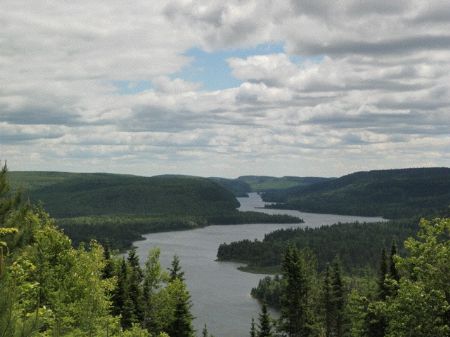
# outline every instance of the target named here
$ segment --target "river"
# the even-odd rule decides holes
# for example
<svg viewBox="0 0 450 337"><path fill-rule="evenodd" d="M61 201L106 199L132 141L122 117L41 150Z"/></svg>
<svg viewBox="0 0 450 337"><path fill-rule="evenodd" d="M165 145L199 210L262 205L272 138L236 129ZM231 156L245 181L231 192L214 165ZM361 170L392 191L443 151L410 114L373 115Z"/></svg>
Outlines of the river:
<svg viewBox="0 0 450 337"><path fill-rule="evenodd" d="M380 221L382 218L306 213L290 210L263 209L264 203L258 194L252 192L248 198L237 198L241 204L240 210L245 211L249 210L265 212L271 214L287 214L301 217L306 222L299 224L255 224L211 226L192 230L158 233L144 235L145 239L134 243L137 248L137 252L143 264L150 248L157 247L161 248L161 262L164 267L169 267L174 254L179 255L189 290L191 294L193 306L192 310L195 317L194 325L199 336L205 323L211 333L217 337L241 337L248 336L251 318L257 319L260 308L258 302L250 296L250 291L264 275L241 272L236 268L241 265L237 263L215 261L218 247L222 243L226 243L246 239L262 239L266 233L282 228L301 227L313 227L340 222L361 222Z"/></svg>

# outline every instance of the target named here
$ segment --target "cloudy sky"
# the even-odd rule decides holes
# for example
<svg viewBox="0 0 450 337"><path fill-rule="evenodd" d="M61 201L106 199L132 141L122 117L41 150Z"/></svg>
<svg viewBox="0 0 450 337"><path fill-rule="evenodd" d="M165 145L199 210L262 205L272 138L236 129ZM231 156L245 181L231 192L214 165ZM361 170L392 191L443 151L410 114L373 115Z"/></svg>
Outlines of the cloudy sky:
<svg viewBox="0 0 450 337"><path fill-rule="evenodd" d="M213 0L203 1L169 0L42 1L0 0L0 159L7 159L11 170L105 171L149 175L172 173L232 177L244 174L337 176L359 170L407 167L450 166L450 1L272 0Z"/></svg>

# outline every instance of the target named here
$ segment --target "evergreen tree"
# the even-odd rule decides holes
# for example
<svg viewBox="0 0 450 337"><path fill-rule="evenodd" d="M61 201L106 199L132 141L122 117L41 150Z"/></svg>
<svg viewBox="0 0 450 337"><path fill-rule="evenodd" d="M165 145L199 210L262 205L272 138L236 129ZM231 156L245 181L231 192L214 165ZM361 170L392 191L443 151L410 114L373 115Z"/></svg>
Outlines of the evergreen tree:
<svg viewBox="0 0 450 337"><path fill-rule="evenodd" d="M175 298L174 299L175 304L174 313L174 318L169 327L167 332L170 337L194 337L194 330L192 324L193 317L190 311L192 306L190 299L190 295L188 291L184 282L180 278L175 278L171 283L176 286L176 290L174 294Z"/></svg>
<svg viewBox="0 0 450 337"><path fill-rule="evenodd" d="M158 291L162 286L162 282L168 278L162 270L159 259L160 255L160 248L150 249L145 265L143 287L142 294L143 292L144 326L147 330L155 333L161 331L161 325L157 317L158 310L163 309L155 302L157 301Z"/></svg>
<svg viewBox="0 0 450 337"><path fill-rule="evenodd" d="M203 329L202 332L202 337L209 337L208 329L207 328L206 324L205 324Z"/></svg>
<svg viewBox="0 0 450 337"><path fill-rule="evenodd" d="M341 274L340 266L338 260L335 260L332 265L331 293L331 301L333 313L333 327L332 332L330 336L343 337L344 311L344 289Z"/></svg>
<svg viewBox="0 0 450 337"><path fill-rule="evenodd" d="M111 254L109 244L105 244L104 246L103 244L104 250L104 254L105 265L103 269L102 275L103 279L108 279L114 276L114 266L111 258Z"/></svg>
<svg viewBox="0 0 450 337"><path fill-rule="evenodd" d="M260 315L259 316L259 329L257 336L260 337L271 337L272 335L272 329L270 317L268 313L267 306L265 303L263 303Z"/></svg>
<svg viewBox="0 0 450 337"><path fill-rule="evenodd" d="M395 241L392 242L392 243L389 260L390 264L389 265L389 276L393 279L398 282L400 280L400 276L397 268L395 262L394 258L397 254L397 247Z"/></svg>
<svg viewBox="0 0 450 337"><path fill-rule="evenodd" d="M251 324L250 333L250 337L257 337L258 332L257 332L254 318L252 316Z"/></svg>
<svg viewBox="0 0 450 337"><path fill-rule="evenodd" d="M130 297L129 288L129 272L127 263L123 257L121 262L119 271L118 276L117 285L113 293L112 299L113 309L113 314L117 316L121 315L121 324L124 329L131 327L136 320L134 313L134 305Z"/></svg>
<svg viewBox="0 0 450 337"><path fill-rule="evenodd" d="M332 337L332 331L333 309L333 305L330 281L330 268L328 264L326 267L324 280L323 287L323 303L324 317L325 329L326 337Z"/></svg>
<svg viewBox="0 0 450 337"><path fill-rule="evenodd" d="M384 337L385 335L387 324L387 318L384 311L385 302L390 293L387 276L388 276L388 267L387 260L386 251L383 247L381 254L377 283L377 300L369 304L367 311L366 323L367 325L368 337Z"/></svg>
<svg viewBox="0 0 450 337"><path fill-rule="evenodd" d="M21 201L21 196L19 192L12 196L11 197L10 192L10 186L8 182L7 177L8 171L6 161L0 171L0 227L4 227L6 218L11 210L17 209Z"/></svg>
<svg viewBox="0 0 450 337"><path fill-rule="evenodd" d="M388 291L386 283L386 277L388 273L386 250L383 248L382 250L380 262L378 281L377 280L378 290L378 299L384 301L388 295Z"/></svg>
<svg viewBox="0 0 450 337"><path fill-rule="evenodd" d="M181 269L179 257L176 255L175 254L171 263L171 267L169 268L170 278L170 282L174 281L175 279L179 279L184 282L185 281L184 277L184 273Z"/></svg>
<svg viewBox="0 0 450 337"><path fill-rule="evenodd" d="M142 289L141 285L143 277L143 273L139 262L139 258L136 253L136 249L134 248L129 251L127 260L130 267L130 273L128 279L128 287L129 297L131 301L133 316L137 322L144 322L144 315L143 300Z"/></svg>
<svg viewBox="0 0 450 337"><path fill-rule="evenodd" d="M280 330L290 337L307 337L311 335L312 331L312 316L310 304L311 288L309 276L310 271L308 270L304 255L299 252L297 248L292 247L288 247L285 254L282 267L283 271L283 276L286 283L285 293L283 295L281 303L282 304L280 322Z"/></svg>

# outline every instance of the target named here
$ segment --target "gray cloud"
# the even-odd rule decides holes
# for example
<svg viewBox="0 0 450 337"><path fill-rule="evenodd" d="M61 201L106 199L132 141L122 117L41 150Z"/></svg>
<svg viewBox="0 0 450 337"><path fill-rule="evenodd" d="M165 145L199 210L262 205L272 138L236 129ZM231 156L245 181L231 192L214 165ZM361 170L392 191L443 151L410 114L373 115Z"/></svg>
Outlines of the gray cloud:
<svg viewBox="0 0 450 337"><path fill-rule="evenodd" d="M450 100L450 18L447 1L371 1L347 0L331 2L326 0L179 1L138 1L131 6L119 0L105 2L79 1L69 6L64 2L7 0L2 2L0 42L0 154L9 160L12 168L110 171L146 174L181 173L207 175L274 174L335 176L354 170L406 166L450 165ZM173 75L191 62L185 52L192 48L200 48L206 51L221 51L233 48L251 48L262 44L283 43L286 49L276 54L229 58L228 63L233 75L242 82L238 87L213 91L203 90L200 84L177 78ZM150 81L153 86L143 91L121 95L115 81Z"/></svg>

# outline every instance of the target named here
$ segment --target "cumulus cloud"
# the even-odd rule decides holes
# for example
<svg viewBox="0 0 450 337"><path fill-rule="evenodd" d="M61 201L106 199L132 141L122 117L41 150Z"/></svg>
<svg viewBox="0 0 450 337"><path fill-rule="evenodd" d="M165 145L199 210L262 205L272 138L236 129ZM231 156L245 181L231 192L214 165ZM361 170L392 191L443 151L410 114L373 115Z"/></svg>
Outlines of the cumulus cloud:
<svg viewBox="0 0 450 337"><path fill-rule="evenodd" d="M450 165L450 9L447 1L373 1L345 0L332 2L323 0L196 1L182 0L122 2L118 0L65 2L5 0L0 14L0 156L9 160L12 168L108 171L146 174L173 173L234 176L241 174L337 175L356 170L408 166ZM188 68L195 56L187 56L193 47L209 52L238 51L226 60L232 75L241 82L236 87L209 91L200 83L193 83L180 75L180 70ZM283 44L284 50L271 54L242 55L239 50L250 50L259 44ZM140 88L120 89L120 83L150 83Z"/></svg>

